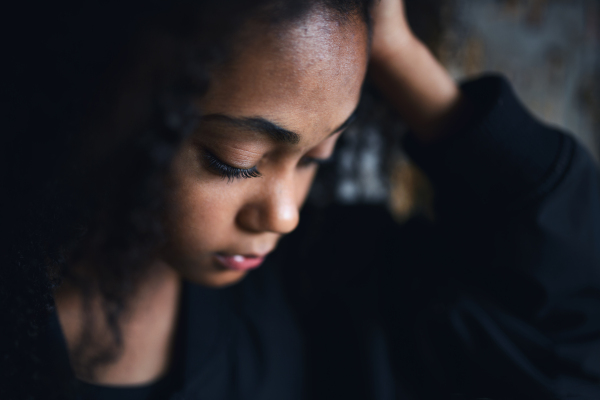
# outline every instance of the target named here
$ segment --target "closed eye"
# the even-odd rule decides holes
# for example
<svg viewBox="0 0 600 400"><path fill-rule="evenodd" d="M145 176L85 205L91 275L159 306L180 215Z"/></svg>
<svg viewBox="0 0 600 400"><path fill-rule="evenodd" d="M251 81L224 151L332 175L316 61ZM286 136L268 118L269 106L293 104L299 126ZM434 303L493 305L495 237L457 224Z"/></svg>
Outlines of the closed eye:
<svg viewBox="0 0 600 400"><path fill-rule="evenodd" d="M235 179L242 179L260 177L261 173L257 170L256 166L246 169L238 168L231 166L220 160L213 154L207 150L204 149L204 158L207 164L208 169L219 175L224 179L231 181Z"/></svg>

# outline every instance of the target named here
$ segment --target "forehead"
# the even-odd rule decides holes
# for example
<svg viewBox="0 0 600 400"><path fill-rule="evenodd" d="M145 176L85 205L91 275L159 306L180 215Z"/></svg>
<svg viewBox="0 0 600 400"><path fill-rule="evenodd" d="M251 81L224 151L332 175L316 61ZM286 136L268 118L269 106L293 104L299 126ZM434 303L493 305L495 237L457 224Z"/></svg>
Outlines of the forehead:
<svg viewBox="0 0 600 400"><path fill-rule="evenodd" d="M243 33L247 36L239 45L231 62L216 71L208 92L201 102L203 114L224 114L235 117L259 117L266 118L302 135L315 134L326 134L344 121L352 112L358 101L367 63L367 27L357 16L342 21L325 12L315 11L300 21L275 29L246 29Z"/></svg>

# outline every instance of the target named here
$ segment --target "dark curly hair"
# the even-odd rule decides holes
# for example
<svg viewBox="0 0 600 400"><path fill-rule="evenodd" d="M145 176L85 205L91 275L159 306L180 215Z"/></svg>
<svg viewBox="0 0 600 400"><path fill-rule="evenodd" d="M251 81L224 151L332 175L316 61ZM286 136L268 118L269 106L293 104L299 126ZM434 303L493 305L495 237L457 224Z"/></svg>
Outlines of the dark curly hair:
<svg viewBox="0 0 600 400"><path fill-rule="evenodd" d="M10 43L4 49L7 72L3 86L7 114L2 140L3 182L1 274L0 279L1 328L2 398L54 398L64 391L63 382L49 381L41 374L40 339L54 306L53 291L65 279L75 283L84 294L101 293L105 315L115 340L112 351L89 352L93 345L83 337L72 358L81 361L79 369L92 374L94 367L117 357L120 344L119 319L127 305L127 299L140 277L147 275L148 261L164 239L159 217L164 207L164 176L179 145L199 122L191 100L203 94L208 86L211 69L227 60L233 39L245 21L256 18L273 25L299 18L315 6L322 6L341 17L359 13L369 26L370 0L233 0L125 1L98 0L75 3L60 1L15 2L7 11ZM94 267L84 270L73 267L91 259Z"/></svg>

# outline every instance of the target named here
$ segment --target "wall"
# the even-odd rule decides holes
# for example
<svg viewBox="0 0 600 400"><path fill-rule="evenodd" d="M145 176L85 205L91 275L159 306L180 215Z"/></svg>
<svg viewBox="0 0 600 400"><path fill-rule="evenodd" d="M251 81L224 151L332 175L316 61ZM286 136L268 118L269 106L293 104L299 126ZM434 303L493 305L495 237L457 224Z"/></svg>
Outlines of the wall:
<svg viewBox="0 0 600 400"><path fill-rule="evenodd" d="M443 27L438 43L433 43L434 51L457 79L487 71L501 72L509 78L519 96L536 115L548 122L562 127L571 132L587 146L598 160L600 153L600 3L596 0L455 0L442 2L441 22Z"/></svg>

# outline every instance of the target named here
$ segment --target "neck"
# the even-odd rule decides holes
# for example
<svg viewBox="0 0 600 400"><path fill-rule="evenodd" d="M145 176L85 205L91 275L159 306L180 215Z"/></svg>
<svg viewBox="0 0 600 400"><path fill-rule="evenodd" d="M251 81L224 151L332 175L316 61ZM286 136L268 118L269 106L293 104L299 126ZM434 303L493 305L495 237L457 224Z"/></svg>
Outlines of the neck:
<svg viewBox="0 0 600 400"><path fill-rule="evenodd" d="M85 361L101 352L114 347L114 336L107 323L102 305L102 298L99 293L88 294L85 298L80 290L67 282L60 287L54 295L59 319L66 340L72 366L78 378L91 383L105 385L138 385L148 383L158 379L166 373L169 367L173 338L175 331L181 286L180 278L172 269L163 264L158 264L152 269L153 274L139 284L133 296L129 299L126 309L119 320L119 326L122 339L122 346L111 361L98 366L91 373L84 368Z"/></svg>

